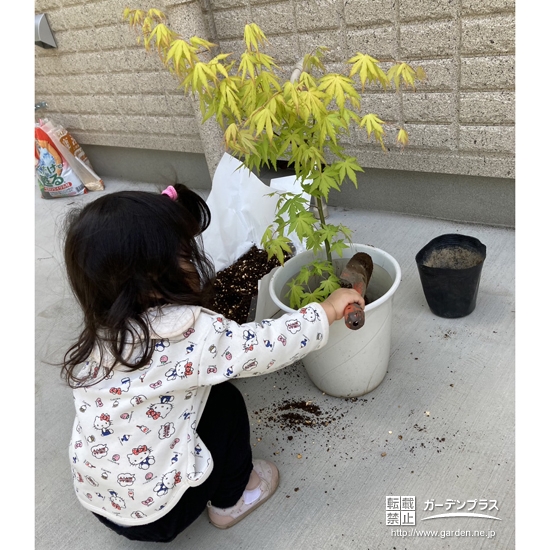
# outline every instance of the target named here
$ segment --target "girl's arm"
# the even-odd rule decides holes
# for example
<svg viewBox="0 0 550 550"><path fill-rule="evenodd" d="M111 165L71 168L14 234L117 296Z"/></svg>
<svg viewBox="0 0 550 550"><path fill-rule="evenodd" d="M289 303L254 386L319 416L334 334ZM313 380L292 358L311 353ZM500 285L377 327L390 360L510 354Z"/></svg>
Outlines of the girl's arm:
<svg viewBox="0 0 550 550"><path fill-rule="evenodd" d="M204 335L203 352L200 360L199 385L212 385L235 377L247 377L272 372L297 361L312 351L319 349L325 345L329 334L329 326L334 321L342 318L344 309L351 303L357 302L364 308L364 301L358 293L350 289L340 289L335 292L322 304L312 303L295 312L286 314L277 319L265 320L259 323L252 322L240 325L220 315L202 312L196 324L197 331Z"/></svg>

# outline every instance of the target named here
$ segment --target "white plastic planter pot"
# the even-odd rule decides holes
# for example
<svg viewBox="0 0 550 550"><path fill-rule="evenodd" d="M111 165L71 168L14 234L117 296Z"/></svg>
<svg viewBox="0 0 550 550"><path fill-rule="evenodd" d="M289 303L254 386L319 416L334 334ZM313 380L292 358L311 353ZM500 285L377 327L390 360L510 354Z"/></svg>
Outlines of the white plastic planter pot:
<svg viewBox="0 0 550 550"><path fill-rule="evenodd" d="M357 252L366 252L372 257L374 268L372 277L367 290L368 303L365 309L365 324L361 329L353 331L346 327L343 319L331 324L329 339L323 348L306 356L303 360L308 375L317 388L330 395L338 397L354 397L363 395L375 389L385 377L389 365L391 337L392 301L401 279L401 269L396 260L383 250L368 245L354 244L343 252L343 259L337 258L335 262L337 272L342 269L350 258ZM316 256L310 251L306 251L289 260L285 265L276 269L269 284L270 297L279 308L286 312L292 312L285 297L288 291L287 283L298 273L302 266L321 256Z"/></svg>

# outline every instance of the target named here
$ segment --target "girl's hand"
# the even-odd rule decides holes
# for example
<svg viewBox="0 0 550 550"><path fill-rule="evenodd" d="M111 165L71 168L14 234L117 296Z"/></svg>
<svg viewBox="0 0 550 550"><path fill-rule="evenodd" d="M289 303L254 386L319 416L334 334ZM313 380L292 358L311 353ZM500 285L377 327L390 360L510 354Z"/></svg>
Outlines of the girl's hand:
<svg viewBox="0 0 550 550"><path fill-rule="evenodd" d="M329 325L335 321L343 318L344 312L347 306L353 303L358 303L363 309L365 306L365 302L363 297L356 291L352 289L340 288L333 292L325 301L320 304L324 309L328 319Z"/></svg>

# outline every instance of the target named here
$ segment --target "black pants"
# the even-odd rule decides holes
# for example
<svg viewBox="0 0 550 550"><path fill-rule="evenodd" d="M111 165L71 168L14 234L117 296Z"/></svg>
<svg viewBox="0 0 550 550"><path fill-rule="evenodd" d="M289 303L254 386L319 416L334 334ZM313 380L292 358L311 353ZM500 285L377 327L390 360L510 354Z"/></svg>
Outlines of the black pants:
<svg viewBox="0 0 550 550"><path fill-rule="evenodd" d="M102 523L121 535L131 540L155 542L170 542L201 515L209 499L215 507L226 508L234 505L242 495L248 482L252 468L252 453L250 443L250 426L245 402L239 390L229 382L213 386L197 429L198 434L211 453L214 465L212 473L201 485L187 489L175 507L163 517L149 524L129 527L118 526L102 516L94 514Z"/></svg>

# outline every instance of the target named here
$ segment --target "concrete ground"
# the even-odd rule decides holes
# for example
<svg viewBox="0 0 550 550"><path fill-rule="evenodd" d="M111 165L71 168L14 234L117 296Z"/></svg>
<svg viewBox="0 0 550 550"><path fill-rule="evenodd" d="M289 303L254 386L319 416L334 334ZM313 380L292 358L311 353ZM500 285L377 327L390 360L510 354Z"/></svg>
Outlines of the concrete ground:
<svg viewBox="0 0 550 550"><path fill-rule="evenodd" d="M391 357L387 375L380 386L365 396L347 400L324 395L311 383L300 362L270 375L235 381L248 402L254 455L275 460L281 471L280 487L271 500L229 531L220 531L209 524L205 514L166 548L283 550L301 548L387 550L515 549L515 321L514 270L515 232L509 229L358 210L330 208L331 223L343 222L354 230L354 240L382 248L396 258L402 268L402 280L394 299ZM79 329L79 313L64 279L59 233L64 214L74 205L94 200L99 194L47 201L36 190L36 479L36 550L157 549L159 544L131 542L109 531L77 503L73 490L67 447L74 415L71 391L61 383L56 365ZM424 299L414 255L426 242L443 233L461 233L477 237L488 247L475 311L463 319L443 319L431 313ZM415 496L416 525L386 525L386 497ZM309 401L320 408L316 422L297 431L283 418L281 403ZM105 193L128 188L156 189L150 185L107 179ZM432 515L469 512L498 518L460 516L426 519Z"/></svg>

